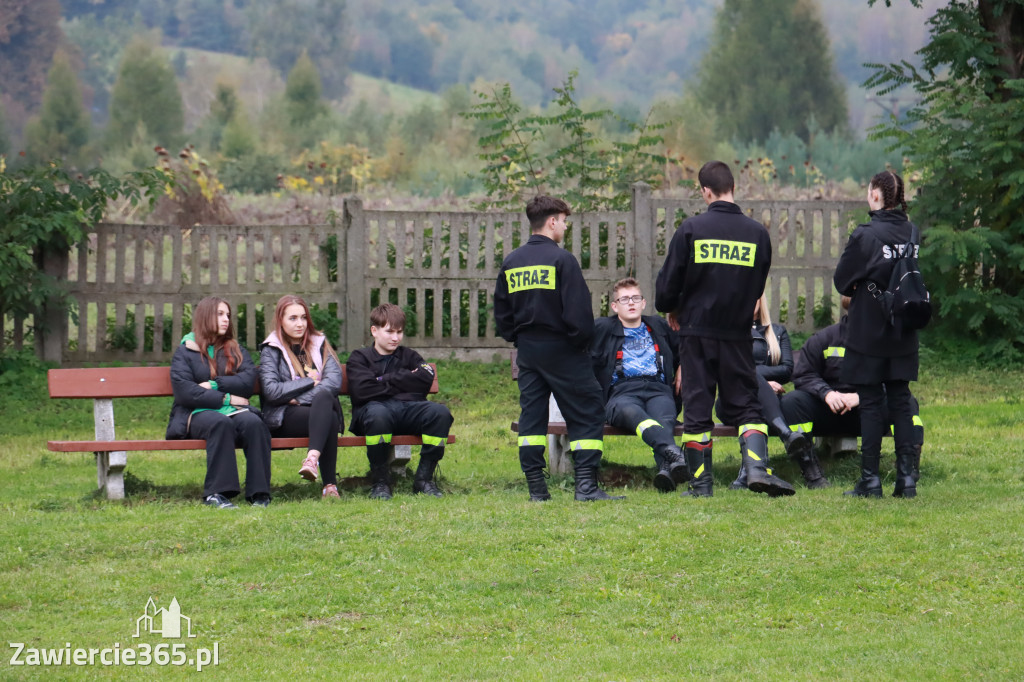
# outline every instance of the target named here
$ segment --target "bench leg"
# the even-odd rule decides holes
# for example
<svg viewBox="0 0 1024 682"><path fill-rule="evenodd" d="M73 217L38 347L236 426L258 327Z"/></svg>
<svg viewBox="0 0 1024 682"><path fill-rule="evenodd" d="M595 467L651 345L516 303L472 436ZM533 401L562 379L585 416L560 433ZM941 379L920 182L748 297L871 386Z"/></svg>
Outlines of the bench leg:
<svg viewBox="0 0 1024 682"><path fill-rule="evenodd" d="M95 453L97 465L97 474L98 488L106 491L107 498L111 500L119 500L125 497L123 473L127 460L127 451L117 451L115 452L99 452Z"/></svg>
<svg viewBox="0 0 1024 682"><path fill-rule="evenodd" d="M388 463L393 475L400 476L404 476L406 472L406 468L411 460L411 445L397 445L391 447Z"/></svg>
<svg viewBox="0 0 1024 682"><path fill-rule="evenodd" d="M846 436L829 436L815 438L814 446L817 451L823 455L829 457L835 457L844 454L855 454L859 451L857 438Z"/></svg>
<svg viewBox="0 0 1024 682"><path fill-rule="evenodd" d="M98 489L106 489L108 499L123 499L125 495L124 490L123 471L126 465L127 454L124 450L106 453L96 452ZM116 439L115 432L113 404L112 399L95 399L94 404L94 429L96 441L112 441Z"/></svg>
<svg viewBox="0 0 1024 682"><path fill-rule="evenodd" d="M568 474L574 471L573 463L569 451L569 440L567 435L555 435L549 434L547 438L549 465L549 471L553 474ZM549 397L549 422L564 422L564 418L552 393Z"/></svg>
<svg viewBox="0 0 1024 682"><path fill-rule="evenodd" d="M553 474L570 474L574 471L573 462L569 450L569 445L568 436L564 435L548 435L547 439L548 443L549 471Z"/></svg>

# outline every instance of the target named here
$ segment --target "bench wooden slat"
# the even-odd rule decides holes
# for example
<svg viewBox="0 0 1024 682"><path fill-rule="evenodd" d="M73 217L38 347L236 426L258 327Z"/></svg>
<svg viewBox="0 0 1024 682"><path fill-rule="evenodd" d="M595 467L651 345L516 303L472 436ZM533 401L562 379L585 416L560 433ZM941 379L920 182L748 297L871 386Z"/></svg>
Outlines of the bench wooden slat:
<svg viewBox="0 0 1024 682"><path fill-rule="evenodd" d="M128 397L156 397L173 395L170 379L169 367L158 367L85 368L73 369L52 369L48 371L48 383L50 398L82 398L105 399Z"/></svg>
<svg viewBox="0 0 1024 682"><path fill-rule="evenodd" d="M716 424L712 432L712 437L737 437L738 433L735 427L720 424ZM553 435L568 435L566 422L549 422L546 433ZM626 436L635 435L634 432L626 431L605 423L603 431L603 435L608 436ZM682 436L684 433L682 425L675 425L673 432L675 436ZM511 425L511 430L518 433L518 422L514 421Z"/></svg>
<svg viewBox="0 0 1024 682"><path fill-rule="evenodd" d="M170 379L170 367L154 367L85 368L69 369L52 369L48 371L48 387L50 398L86 398L99 399L173 396L173 390ZM347 371L343 364L340 395L349 395ZM434 378L428 393L435 394L439 392L436 363L429 363L434 370ZM254 395L259 393L259 379L254 382Z"/></svg>
<svg viewBox="0 0 1024 682"><path fill-rule="evenodd" d="M136 440L114 441L48 441L47 446L50 451L61 452L106 452L129 451L161 451L204 450L206 446L205 440L191 439L180 440ZM272 438L271 447L277 449L301 448L308 446L308 438ZM339 447L366 447L365 438L356 436L339 436L338 441ZM391 445L422 445L421 437L397 435L392 437ZM449 435L447 440L449 444L456 442L455 435Z"/></svg>

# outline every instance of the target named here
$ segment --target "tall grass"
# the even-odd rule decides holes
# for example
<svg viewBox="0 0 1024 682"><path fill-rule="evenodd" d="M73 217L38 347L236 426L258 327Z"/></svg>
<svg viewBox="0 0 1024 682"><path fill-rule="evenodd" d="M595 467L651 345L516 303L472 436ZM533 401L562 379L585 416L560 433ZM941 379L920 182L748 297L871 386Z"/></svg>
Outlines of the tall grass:
<svg viewBox="0 0 1024 682"><path fill-rule="evenodd" d="M217 511L197 503L206 463L202 452L129 454L128 500L111 503L93 493L95 469L91 456L49 454L46 439L91 438L92 412L88 401L50 401L40 373L3 374L0 451L0 628L8 641L43 648L157 645L160 637L131 637L150 596L163 608L176 596L197 635L188 647L220 647L218 671L238 678L435 679L873 679L1021 679L1024 657L1020 650L1024 513L1024 469L1020 462L1022 371L993 372L968 368L929 370L915 386L927 431L918 499L857 500L840 495L856 478L854 459L824 462L835 487L778 499L724 489L739 467L734 438L716 442L716 497L694 501L657 493L650 483L649 454L631 438L608 439L605 455L623 503L583 504L572 501L571 480L554 479L551 503L529 504L509 423L518 415L517 394L505 361L483 364L440 363L441 395L455 415L457 442L442 461L444 500L414 498L407 480L388 504L366 499L364 452L341 451L342 501L326 505L296 474L303 452L274 453L272 478L275 499L270 508ZM116 401L118 437L159 437L163 433L169 400ZM46 668L11 667L5 658L2 677L115 677L127 674L123 667ZM799 472L772 443L773 465L794 482ZM883 470L888 489L894 480L890 455ZM150 667L158 675L178 674L174 669Z"/></svg>

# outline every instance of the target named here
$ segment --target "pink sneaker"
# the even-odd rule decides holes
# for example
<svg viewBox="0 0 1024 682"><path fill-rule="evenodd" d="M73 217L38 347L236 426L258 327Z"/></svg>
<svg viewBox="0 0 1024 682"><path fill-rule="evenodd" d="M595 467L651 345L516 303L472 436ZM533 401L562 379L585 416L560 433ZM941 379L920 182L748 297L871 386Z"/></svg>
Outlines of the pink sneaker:
<svg viewBox="0 0 1024 682"><path fill-rule="evenodd" d="M336 484L328 484L323 487L322 496L323 499L331 498L336 499L340 499L340 495L337 488Z"/></svg>
<svg viewBox="0 0 1024 682"><path fill-rule="evenodd" d="M316 481L318 474L318 459L309 454L303 462L299 472L300 476L305 479L311 481Z"/></svg>

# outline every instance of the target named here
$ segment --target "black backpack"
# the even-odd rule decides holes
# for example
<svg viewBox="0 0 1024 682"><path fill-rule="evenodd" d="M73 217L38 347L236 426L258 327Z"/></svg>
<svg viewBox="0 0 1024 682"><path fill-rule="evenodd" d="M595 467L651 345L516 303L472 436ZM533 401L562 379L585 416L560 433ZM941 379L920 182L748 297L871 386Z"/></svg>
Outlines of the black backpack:
<svg viewBox="0 0 1024 682"><path fill-rule="evenodd" d="M903 253L897 259L890 278L888 289L882 292L874 282L869 282L867 286L872 295L881 305L890 323L899 330L916 330L924 328L931 319L932 311L930 296L920 272L916 256L916 246L919 242L919 234L917 226L912 224L911 240L904 246Z"/></svg>

